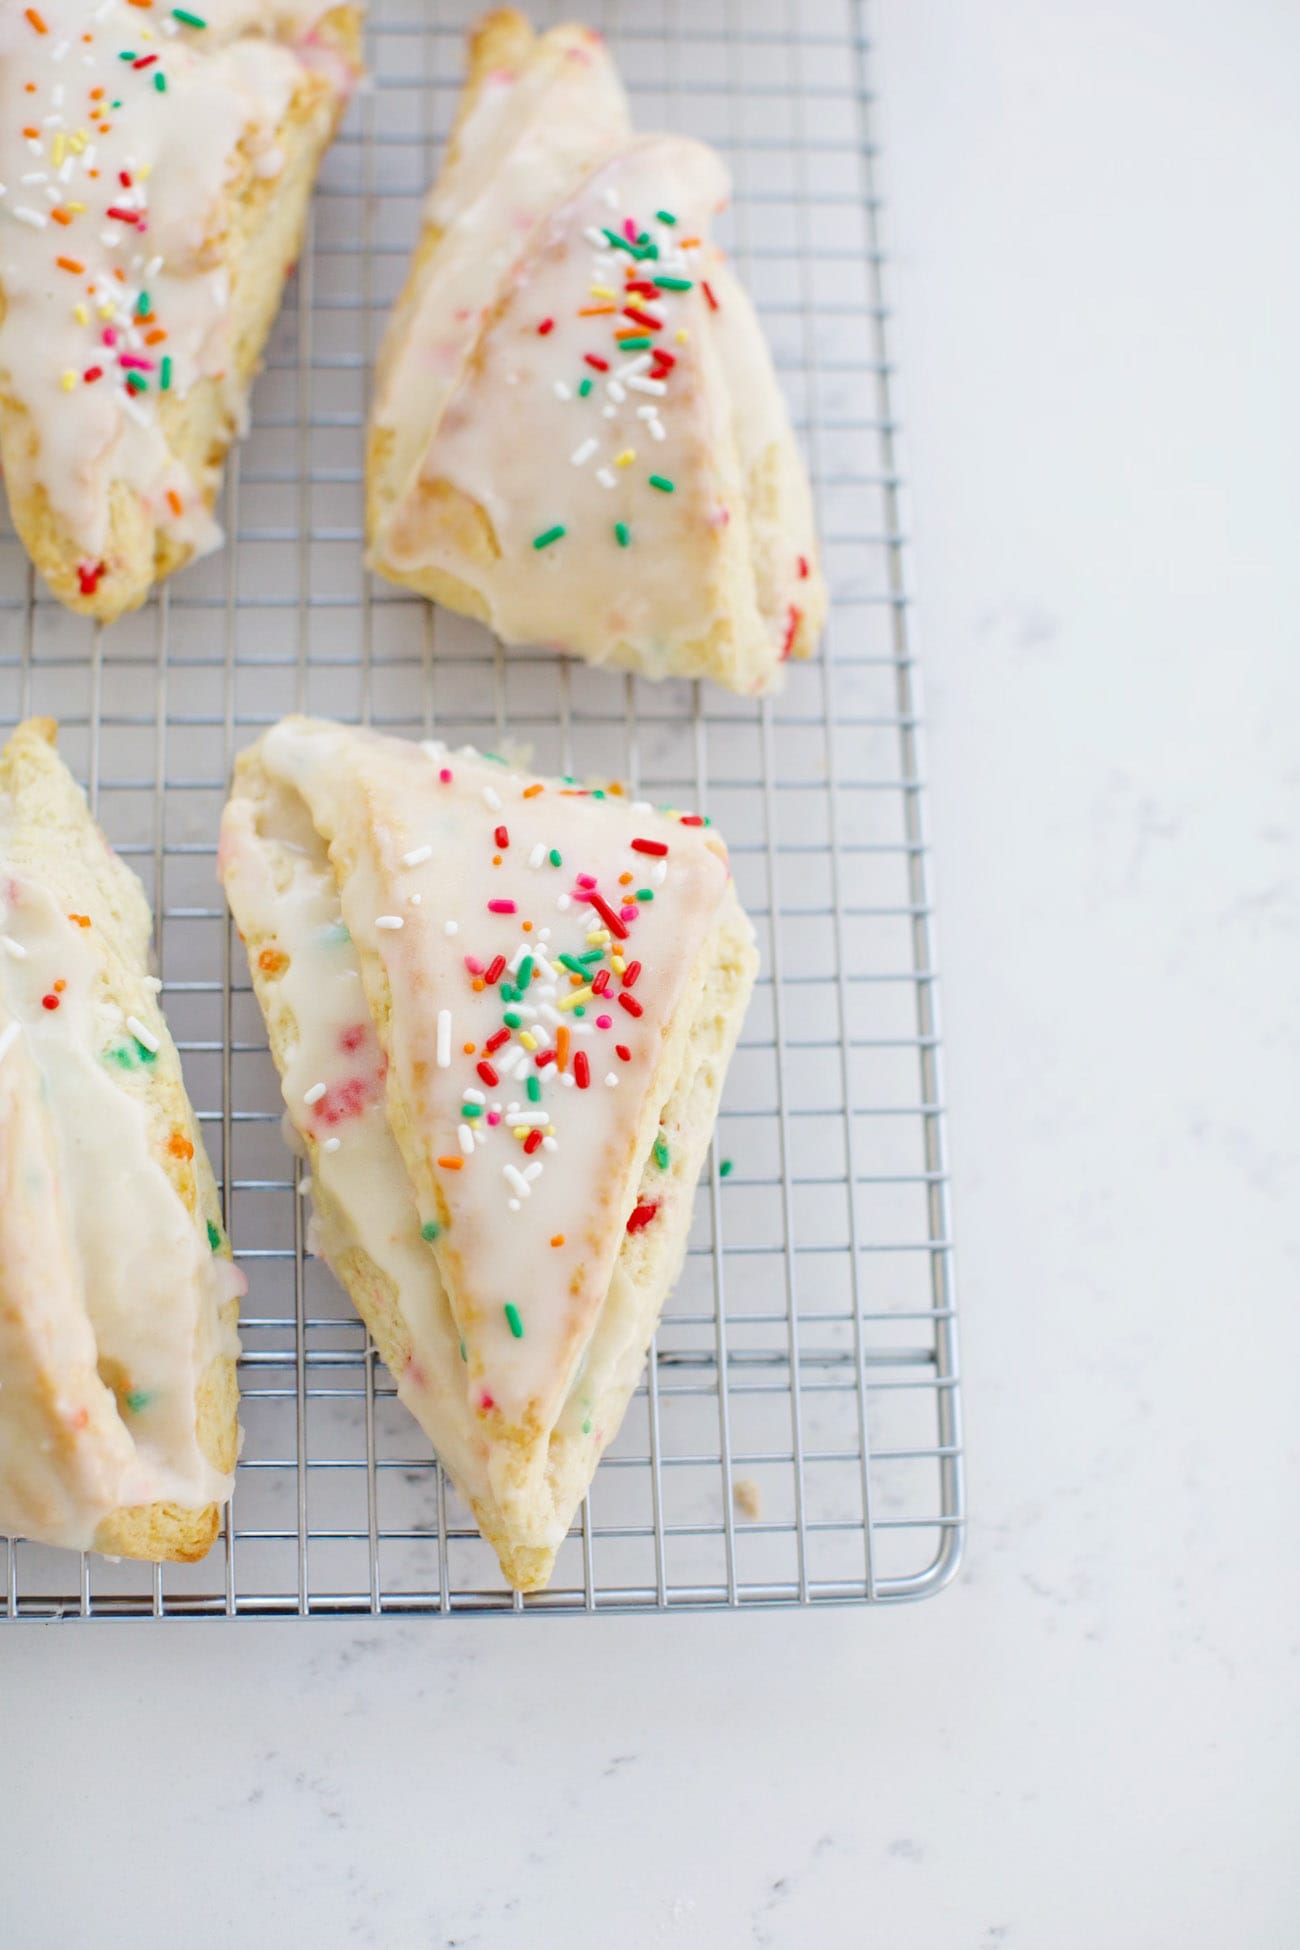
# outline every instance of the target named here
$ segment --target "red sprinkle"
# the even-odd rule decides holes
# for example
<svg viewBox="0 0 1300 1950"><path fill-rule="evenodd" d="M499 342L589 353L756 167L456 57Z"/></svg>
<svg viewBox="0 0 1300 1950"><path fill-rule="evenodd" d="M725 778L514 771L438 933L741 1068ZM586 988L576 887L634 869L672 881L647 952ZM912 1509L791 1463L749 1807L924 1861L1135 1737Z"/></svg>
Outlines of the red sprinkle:
<svg viewBox="0 0 1300 1950"><path fill-rule="evenodd" d="M708 282L701 279L701 288L712 311L718 311L720 307L716 298Z"/></svg>
<svg viewBox="0 0 1300 1950"><path fill-rule="evenodd" d="M800 555L798 558L798 568L800 579L807 579L810 573L810 568L808 560L805 556Z"/></svg>
<svg viewBox="0 0 1300 1950"><path fill-rule="evenodd" d="M42 997L42 1007L48 1011L56 1011L60 1006L60 998L55 994L49 993Z"/></svg>
<svg viewBox="0 0 1300 1950"><path fill-rule="evenodd" d="M505 825L498 825L495 830L494 835L495 844L502 849L509 848L509 837L508 830Z"/></svg>
<svg viewBox="0 0 1300 1950"><path fill-rule="evenodd" d="M626 939L628 934L627 926L599 893L592 891L589 896L590 902L610 930L617 938Z"/></svg>
<svg viewBox="0 0 1300 1950"><path fill-rule="evenodd" d="M662 329L663 321L644 311L634 306L624 306L624 315L636 323L654 331Z"/></svg>
<svg viewBox="0 0 1300 1950"><path fill-rule="evenodd" d="M642 970L642 964L635 960L627 965L622 977L622 981L624 989L631 989L635 984Z"/></svg>
<svg viewBox="0 0 1300 1950"><path fill-rule="evenodd" d="M451 783L453 778L452 771L448 768L444 767L440 769L439 776L440 782L445 785Z"/></svg>
<svg viewBox="0 0 1300 1950"><path fill-rule="evenodd" d="M119 170L119 181L124 188L128 188L132 187L133 181L131 174L125 170Z"/></svg>
<svg viewBox="0 0 1300 1950"><path fill-rule="evenodd" d="M630 1233L642 1231L650 1224L657 1214L658 1203L646 1203L635 1206L627 1221L626 1230Z"/></svg>
<svg viewBox="0 0 1300 1950"><path fill-rule="evenodd" d="M542 1069L556 1060L556 1051L547 1049L536 1053L534 1060L537 1068Z"/></svg>
<svg viewBox="0 0 1300 1950"><path fill-rule="evenodd" d="M487 1055L491 1055L510 1039L510 1031L504 1026L485 1042L484 1050Z"/></svg>
<svg viewBox="0 0 1300 1950"><path fill-rule="evenodd" d="M640 1017L643 1013L643 1008L639 1001L624 989L617 997L620 1004L627 1012L635 1017Z"/></svg>
<svg viewBox="0 0 1300 1950"><path fill-rule="evenodd" d="M84 383L89 384L93 383L103 376L103 368L99 366L91 366L84 371L83 376Z"/></svg>
<svg viewBox="0 0 1300 1950"><path fill-rule="evenodd" d="M592 980L591 986L594 995L603 995L608 987L611 972L605 968L601 968Z"/></svg>
<svg viewBox="0 0 1300 1950"><path fill-rule="evenodd" d="M703 817L699 815L683 815L679 823L688 827L701 827L705 824Z"/></svg>
<svg viewBox="0 0 1300 1950"><path fill-rule="evenodd" d="M548 317L539 323L537 330L538 335L545 336L549 334L554 328L554 318Z"/></svg>
<svg viewBox="0 0 1300 1950"><path fill-rule="evenodd" d="M577 1087L584 1090L589 1087L590 1079L589 1062L586 1052L580 1050L574 1054L573 1063L574 1080Z"/></svg>
<svg viewBox="0 0 1300 1950"><path fill-rule="evenodd" d="M588 353L584 358L584 362L597 371L604 372L609 372L609 361Z"/></svg>
<svg viewBox="0 0 1300 1950"><path fill-rule="evenodd" d="M93 595L96 591L98 582L106 572L106 563L101 560L100 562L79 564L77 570L81 595L86 596Z"/></svg>
<svg viewBox="0 0 1300 1950"><path fill-rule="evenodd" d="M658 298L661 294L653 283L647 280L635 279L629 279L625 286L625 292L639 294L652 299Z"/></svg>
<svg viewBox="0 0 1300 1950"><path fill-rule="evenodd" d="M506 958L502 955L498 954L490 963L485 971L483 979L489 986L499 981L506 968Z"/></svg>
<svg viewBox="0 0 1300 1950"><path fill-rule="evenodd" d="M666 843L654 840L642 838L632 839L631 850L647 855L659 857L667 855L669 849Z"/></svg>
<svg viewBox="0 0 1300 1950"><path fill-rule="evenodd" d="M780 654L782 662L787 660L790 655L797 633L803 612L791 604L788 613L788 622Z"/></svg>
<svg viewBox="0 0 1300 1950"><path fill-rule="evenodd" d="M615 1045L616 1054L623 1063L630 1061L631 1051L626 1045L620 1044Z"/></svg>
<svg viewBox="0 0 1300 1950"><path fill-rule="evenodd" d="M106 212L106 216L133 225L137 224L139 220L139 213L116 206L110 206Z"/></svg>
<svg viewBox="0 0 1300 1950"><path fill-rule="evenodd" d="M141 70L155 63L159 58L157 54L152 54L137 59L132 64L133 70Z"/></svg>
<svg viewBox="0 0 1300 1950"><path fill-rule="evenodd" d="M493 1397L487 1390L483 1390L480 1395L479 1402L480 1411L487 1413L495 1407L495 1402Z"/></svg>
<svg viewBox="0 0 1300 1950"><path fill-rule="evenodd" d="M493 899L486 904L489 912L500 914L513 914L517 912L516 902L509 899Z"/></svg>
<svg viewBox="0 0 1300 1950"><path fill-rule="evenodd" d="M671 354L661 347L654 347L653 352L653 359L662 370L671 370L677 362L676 356Z"/></svg>
<svg viewBox="0 0 1300 1950"><path fill-rule="evenodd" d="M485 1060L477 1063L477 1073L483 1082L491 1088L497 1087L499 1083L499 1076L493 1065Z"/></svg>
<svg viewBox="0 0 1300 1950"><path fill-rule="evenodd" d="M530 1155L541 1146L543 1139L543 1132L539 1129L533 1129L524 1142L523 1147L524 1153Z"/></svg>

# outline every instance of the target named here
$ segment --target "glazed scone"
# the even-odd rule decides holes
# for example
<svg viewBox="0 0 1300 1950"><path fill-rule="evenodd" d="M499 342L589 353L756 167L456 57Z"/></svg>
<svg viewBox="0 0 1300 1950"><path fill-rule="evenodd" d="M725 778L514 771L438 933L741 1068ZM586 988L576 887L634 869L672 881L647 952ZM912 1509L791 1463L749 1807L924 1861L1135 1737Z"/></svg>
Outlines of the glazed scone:
<svg viewBox="0 0 1300 1950"><path fill-rule="evenodd" d="M387 329L378 367L367 459L368 560L380 574L488 623L506 642L535 642L652 676L704 676L745 694L772 689L787 658L811 655L825 611L808 483L755 313L710 236L711 219L729 198L729 178L714 151L679 136L634 134L620 81L599 35L573 25L538 36L518 12L489 14L469 36L469 77L445 164L429 195L412 268Z"/></svg>
<svg viewBox="0 0 1300 1950"><path fill-rule="evenodd" d="M55 0L26 10L10 0L0 8L0 389L0 452L15 528L52 592L71 608L106 622L143 602L153 584L222 540L212 513L227 449L246 424L248 391L300 245L312 183L359 69L360 7L313 0L206 0L192 11L118 0Z"/></svg>
<svg viewBox="0 0 1300 1950"><path fill-rule="evenodd" d="M309 1157L318 1244L365 1318L404 1402L425 1430L516 1589L538 1590L639 1379L661 1307L681 1268L697 1179L756 968L752 931L735 894L722 841L704 823L517 770L485 756L292 718L241 755L223 825L220 873L246 948L291 1121Z"/></svg>
<svg viewBox="0 0 1300 1950"><path fill-rule="evenodd" d="M215 1184L149 970L150 916L140 883L108 846L56 751L53 722L32 719L15 730L0 755L0 1534L129 1557L194 1561L211 1546L229 1492L237 1453L236 1322L242 1283L223 1233Z"/></svg>

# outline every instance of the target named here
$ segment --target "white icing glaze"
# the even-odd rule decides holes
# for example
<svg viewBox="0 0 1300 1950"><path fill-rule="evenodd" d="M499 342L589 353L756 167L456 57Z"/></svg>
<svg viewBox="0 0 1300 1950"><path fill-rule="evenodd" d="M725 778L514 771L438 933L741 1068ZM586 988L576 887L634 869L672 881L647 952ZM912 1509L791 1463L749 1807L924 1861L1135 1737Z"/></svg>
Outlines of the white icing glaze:
<svg viewBox="0 0 1300 1950"><path fill-rule="evenodd" d="M13 1115L11 1133L23 1132L30 1148L6 1160L6 1194L59 1236L27 1240L23 1251L38 1270L30 1337L67 1347L67 1386L60 1410L72 1456L44 1455L34 1441L19 1387L0 1388L0 1524L75 1548L88 1548L100 1521L114 1508L169 1499L192 1509L229 1496L230 1480L207 1461L196 1438L195 1390L214 1357L235 1347L219 1316L225 1301L243 1291L242 1275L211 1250L202 1214L190 1215L154 1154L144 1105L114 1078L146 1061L163 1025L142 993L139 1041L102 990L99 963L85 936L43 886L6 869L0 821L0 1063L34 1067L37 1083Z"/></svg>
<svg viewBox="0 0 1300 1950"><path fill-rule="evenodd" d="M291 958L283 979L298 1033L282 1074L287 1112L313 1152L313 1189L324 1195L326 1254L340 1251L338 1221L395 1280L413 1336L417 1376L398 1377L400 1390L472 1494L477 1470L474 1427L462 1412L452 1418L459 1461L420 1388L450 1389L480 1417L545 1432L561 1413L599 1318L644 1161L637 1144L649 1098L657 1110L673 1079L661 1073L664 1042L727 886L725 853L713 834L611 796L602 803L484 758L293 720L262 740L261 759L284 794L269 824L236 791L223 826L222 875L240 927ZM575 993L559 956L592 956L591 973L607 970L608 994L559 1009ZM392 996L387 1073L367 1010L384 990ZM626 940L613 936L586 896L609 898ZM535 970L523 994L509 978L531 954ZM555 1059L560 1025L569 1031L564 1074ZM513 903L515 913L490 911L489 901ZM414 1185L435 1202L419 1212ZM668 851L638 852L634 839ZM451 1360L459 1337L467 1360ZM423 1245L421 1219L436 1235Z"/></svg>
<svg viewBox="0 0 1300 1950"><path fill-rule="evenodd" d="M754 311L709 236L711 219L730 194L727 175L714 152L682 137L633 137L617 78L598 40L581 30L557 30L519 73L489 77L457 135L456 162L432 191L425 218L443 234L417 302L398 306L381 363L375 422L394 442L395 499L374 538L375 559L402 574L430 568L455 576L483 598L492 627L507 639L550 642L596 660L625 644L650 672L674 668L684 647L705 640L721 612L733 609L736 638L756 640L754 682L765 682L791 640L815 552L810 504ZM447 481L488 514L497 554L461 523L430 516L420 485ZM750 533L746 491L761 460L775 448L786 457L776 503ZM539 549L536 540L559 527L564 535Z"/></svg>
<svg viewBox="0 0 1300 1950"><path fill-rule="evenodd" d="M229 363L232 276L222 196L243 150L260 174L279 171L275 133L306 66L319 63L308 32L325 9L318 3L254 5L248 0L203 0L192 10L208 22L204 30L183 29L168 9L141 10L117 0L54 0L33 10L46 31L38 32L17 0L0 3L0 236L0 384L30 415L40 437L34 453L9 460L24 489L41 486L93 566L106 541L109 483L122 481L146 499L159 525L202 552L221 539L186 469L172 456L157 420L164 357L169 390L181 396L200 378L224 379ZM224 405L242 423L246 401L232 370ZM125 383L128 369L146 386L134 395Z"/></svg>

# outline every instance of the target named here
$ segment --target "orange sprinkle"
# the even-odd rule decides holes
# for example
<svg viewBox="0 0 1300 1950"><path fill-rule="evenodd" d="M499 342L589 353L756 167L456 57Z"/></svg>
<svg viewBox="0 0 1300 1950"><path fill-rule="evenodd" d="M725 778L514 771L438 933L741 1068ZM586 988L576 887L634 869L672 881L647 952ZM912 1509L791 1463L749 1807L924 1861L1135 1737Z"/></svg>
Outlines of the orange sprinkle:
<svg viewBox="0 0 1300 1950"><path fill-rule="evenodd" d="M149 10L152 8L153 0L128 0L128 4L135 6L143 10Z"/></svg>
<svg viewBox="0 0 1300 1950"><path fill-rule="evenodd" d="M173 514L178 518L183 514L183 504L179 495L174 489L168 489L166 497Z"/></svg>
<svg viewBox="0 0 1300 1950"><path fill-rule="evenodd" d="M64 256L58 256L55 261L58 267L68 272L79 276L84 273L85 267L81 262Z"/></svg>
<svg viewBox="0 0 1300 1950"><path fill-rule="evenodd" d="M68 915L69 920L83 929L89 929L91 925L90 917L73 912Z"/></svg>
<svg viewBox="0 0 1300 1950"><path fill-rule="evenodd" d="M627 871L619 875L619 884L625 886L631 884L633 879L633 875Z"/></svg>
<svg viewBox="0 0 1300 1950"><path fill-rule="evenodd" d="M460 1171L463 1167L463 1160L459 1157L441 1156L436 1160L439 1167L448 1170Z"/></svg>
<svg viewBox="0 0 1300 1950"><path fill-rule="evenodd" d="M66 227L73 221L72 214L64 208L53 208L50 213L51 219L62 226Z"/></svg>
<svg viewBox="0 0 1300 1950"><path fill-rule="evenodd" d="M463 1043L463 1053L467 1055L473 1055L476 1050L476 1044L471 1041Z"/></svg>
<svg viewBox="0 0 1300 1950"><path fill-rule="evenodd" d="M58 979L52 984L53 992L60 995L66 991L67 984L65 979Z"/></svg>
<svg viewBox="0 0 1300 1950"><path fill-rule="evenodd" d="M556 1032L556 1054L557 1069L562 1073L566 1070L569 1056L570 1032L568 1026L560 1024Z"/></svg>
<svg viewBox="0 0 1300 1950"><path fill-rule="evenodd" d="M700 238L696 237L691 237L680 240L680 248L684 249L695 248L699 247L701 242Z"/></svg>
<svg viewBox="0 0 1300 1950"><path fill-rule="evenodd" d="M571 987L575 988L579 988L583 986L585 978L575 973L570 973L569 978Z"/></svg>
<svg viewBox="0 0 1300 1950"><path fill-rule="evenodd" d="M607 787L607 791L610 795L617 796L624 796L624 786L619 782L615 781L609 783Z"/></svg>
<svg viewBox="0 0 1300 1950"><path fill-rule="evenodd" d="M524 920L521 925L524 932L531 932L533 928L533 924L531 920Z"/></svg>
<svg viewBox="0 0 1300 1950"><path fill-rule="evenodd" d="M528 799L536 796L540 794L544 791L544 786L540 783L535 783L524 790L522 797Z"/></svg>
<svg viewBox="0 0 1300 1950"><path fill-rule="evenodd" d="M29 139L39 139L40 133L38 128L31 126L25 126L22 132L25 137Z"/></svg>
<svg viewBox="0 0 1300 1950"><path fill-rule="evenodd" d="M563 1247L565 1240L565 1235L561 1233L552 1236L550 1243L553 1248Z"/></svg>
<svg viewBox="0 0 1300 1950"><path fill-rule="evenodd" d="M181 1131L174 1131L168 1141L168 1150L171 1156L183 1161L190 1161L194 1155L194 1145Z"/></svg>
<svg viewBox="0 0 1300 1950"><path fill-rule="evenodd" d="M269 976L278 976L289 964L289 957L274 947L261 950L258 959L259 970Z"/></svg>
<svg viewBox="0 0 1300 1950"><path fill-rule="evenodd" d="M162 328L156 328L145 334L145 343L151 346L165 341L168 333Z"/></svg>
<svg viewBox="0 0 1300 1950"><path fill-rule="evenodd" d="M25 92L33 95L36 91L36 83L28 81L25 85Z"/></svg>
<svg viewBox="0 0 1300 1950"><path fill-rule="evenodd" d="M473 979L472 986L473 991L477 993L483 992L485 985L483 978L477 977Z"/></svg>
<svg viewBox="0 0 1300 1950"><path fill-rule="evenodd" d="M602 305L580 309L577 315L584 318L608 315L616 315L618 307L611 305Z"/></svg>
<svg viewBox="0 0 1300 1950"><path fill-rule="evenodd" d="M503 863L503 856L498 853L493 856L492 864L496 867L500 867Z"/></svg>
<svg viewBox="0 0 1300 1950"><path fill-rule="evenodd" d="M89 99L93 101L97 101L101 100L104 94L104 89L101 87L96 87L89 92Z"/></svg>
<svg viewBox="0 0 1300 1950"><path fill-rule="evenodd" d="M40 35L45 35L49 32L46 23L36 7L26 7L25 12L25 17L36 32Z"/></svg>

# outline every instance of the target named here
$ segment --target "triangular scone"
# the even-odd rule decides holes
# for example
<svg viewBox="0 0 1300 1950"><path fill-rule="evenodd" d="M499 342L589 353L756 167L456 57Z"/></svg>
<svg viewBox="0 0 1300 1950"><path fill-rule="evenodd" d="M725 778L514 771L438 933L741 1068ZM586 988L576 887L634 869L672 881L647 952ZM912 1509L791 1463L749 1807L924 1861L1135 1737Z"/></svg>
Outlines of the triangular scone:
<svg viewBox="0 0 1300 1950"><path fill-rule="evenodd" d="M0 318L0 451L15 528L54 593L69 607L107 622L142 602L155 581L220 543L212 512L226 450L246 423L248 390L300 245L311 187L359 67L360 6L315 0L205 0L195 9L174 9L140 0L42 0L41 7L0 9Z"/></svg>
<svg viewBox="0 0 1300 1950"><path fill-rule="evenodd" d="M653 676L705 676L745 694L773 688L785 658L811 654L825 610L807 481L755 312L710 237L711 220L730 195L726 171L712 150L676 135L634 135L621 85L600 37L573 25L537 37L517 12L490 14L470 36L470 77L444 168L430 194L412 270L390 322L380 360L367 455L370 563L383 575L487 622L504 640L537 642Z"/></svg>
<svg viewBox="0 0 1300 1950"><path fill-rule="evenodd" d="M231 1482L238 1442L235 1327L242 1284L223 1234L214 1181L148 967L151 927L144 891L92 822L83 796L56 754L53 722L30 719L13 733L0 755L0 1534L146 1559L197 1560L213 1542Z"/></svg>
<svg viewBox="0 0 1300 1950"><path fill-rule="evenodd" d="M405 1403L426 1430L517 1589L538 1589L637 1382L663 1301L681 1268L695 1185L756 967L752 931L738 903L721 840L701 823L516 770L471 751L452 752L311 720L289 719L241 757L223 827L221 874L247 950L291 1118L309 1153L321 1246L369 1325Z"/></svg>

